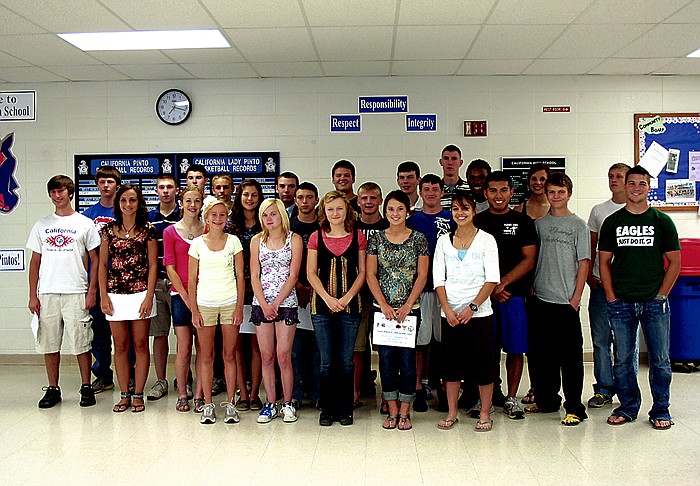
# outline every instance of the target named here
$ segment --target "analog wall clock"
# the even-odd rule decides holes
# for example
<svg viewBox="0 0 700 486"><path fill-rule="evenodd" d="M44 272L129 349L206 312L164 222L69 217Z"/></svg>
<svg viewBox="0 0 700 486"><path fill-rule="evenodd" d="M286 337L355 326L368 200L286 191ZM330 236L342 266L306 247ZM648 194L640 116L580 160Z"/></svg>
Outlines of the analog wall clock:
<svg viewBox="0 0 700 486"><path fill-rule="evenodd" d="M178 125L186 121L191 114L192 104L188 95L184 92L178 89L168 89L159 96L156 103L156 112L159 118L165 123L171 125Z"/></svg>

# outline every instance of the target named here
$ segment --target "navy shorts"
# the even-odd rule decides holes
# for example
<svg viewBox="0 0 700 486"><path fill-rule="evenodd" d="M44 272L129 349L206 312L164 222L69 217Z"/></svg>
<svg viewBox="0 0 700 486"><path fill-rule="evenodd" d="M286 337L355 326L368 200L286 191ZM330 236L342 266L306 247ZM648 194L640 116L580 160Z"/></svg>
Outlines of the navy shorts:
<svg viewBox="0 0 700 486"><path fill-rule="evenodd" d="M192 326L192 315L190 310L185 304L183 299L179 294L171 295L171 306L173 327Z"/></svg>
<svg viewBox="0 0 700 486"><path fill-rule="evenodd" d="M494 312L494 321L496 342L501 344L504 351L508 354L522 354L528 352L528 328L527 317L525 307L525 297L512 296L505 302L492 301Z"/></svg>

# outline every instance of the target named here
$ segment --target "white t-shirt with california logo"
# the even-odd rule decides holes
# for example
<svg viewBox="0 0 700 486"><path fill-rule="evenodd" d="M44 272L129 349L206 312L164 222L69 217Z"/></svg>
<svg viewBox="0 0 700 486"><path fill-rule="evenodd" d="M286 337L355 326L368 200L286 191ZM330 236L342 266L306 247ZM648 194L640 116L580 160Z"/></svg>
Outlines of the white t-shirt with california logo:
<svg viewBox="0 0 700 486"><path fill-rule="evenodd" d="M100 244L99 234L92 220L76 212L68 216L59 216L52 214L36 222L29 236L27 248L41 255L38 290L39 294L69 294L86 293L88 286L88 276L85 263L88 251L97 248Z"/></svg>

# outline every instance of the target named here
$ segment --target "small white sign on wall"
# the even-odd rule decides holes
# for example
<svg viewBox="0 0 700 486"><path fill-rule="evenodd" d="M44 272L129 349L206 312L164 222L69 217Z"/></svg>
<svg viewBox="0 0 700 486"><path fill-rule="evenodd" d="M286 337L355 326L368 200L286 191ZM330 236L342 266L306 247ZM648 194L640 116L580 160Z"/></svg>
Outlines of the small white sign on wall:
<svg viewBox="0 0 700 486"><path fill-rule="evenodd" d="M0 92L0 121L36 121L36 91L9 91L7 92Z"/></svg>
<svg viewBox="0 0 700 486"><path fill-rule="evenodd" d="M0 271L4 272L11 271L24 271L25 269L24 249L0 249Z"/></svg>

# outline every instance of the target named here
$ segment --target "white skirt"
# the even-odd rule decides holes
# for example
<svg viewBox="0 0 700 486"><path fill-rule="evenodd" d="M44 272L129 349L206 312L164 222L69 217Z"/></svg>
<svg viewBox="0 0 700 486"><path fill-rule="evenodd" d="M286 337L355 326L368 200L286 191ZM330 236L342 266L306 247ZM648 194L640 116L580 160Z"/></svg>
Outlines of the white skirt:
<svg viewBox="0 0 700 486"><path fill-rule="evenodd" d="M108 293L113 309L113 316L105 315L107 321L130 321L144 319L139 314L140 307L147 295L147 290L132 294L122 294ZM154 297L151 311L147 318L155 317L157 314L156 298Z"/></svg>

